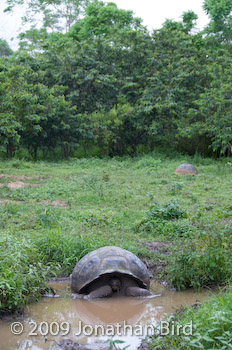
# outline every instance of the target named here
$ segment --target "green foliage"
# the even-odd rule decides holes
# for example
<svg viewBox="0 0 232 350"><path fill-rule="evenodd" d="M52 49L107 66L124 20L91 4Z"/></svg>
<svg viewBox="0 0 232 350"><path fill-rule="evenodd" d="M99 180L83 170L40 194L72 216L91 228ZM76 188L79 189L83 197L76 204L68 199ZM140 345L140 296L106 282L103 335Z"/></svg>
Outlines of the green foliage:
<svg viewBox="0 0 232 350"><path fill-rule="evenodd" d="M174 195L175 195L181 191L184 185L183 182L175 182L171 184L169 188L171 194Z"/></svg>
<svg viewBox="0 0 232 350"><path fill-rule="evenodd" d="M7 0L7 4L9 5L5 10L5 12L12 12L15 8L17 11L17 6L24 6L24 10L26 7L26 15L22 19L24 24L30 22L34 27L37 22L41 21L41 18L38 19L38 14L39 12L42 18L43 27L46 28L52 29L53 31L57 30L61 31L62 30L66 31L70 29L71 25L78 20L89 0L56 0L52 1L48 0L29 1L29 2L22 0Z"/></svg>
<svg viewBox="0 0 232 350"><path fill-rule="evenodd" d="M30 29L20 35L20 49L8 60L6 55L11 54L8 50L0 63L0 101L1 105L0 126L0 152L11 158L16 153L35 159L58 156L67 159L71 156L95 155L99 156L136 155L138 151L147 152L161 146L166 148L191 154L198 153L202 155L231 155L231 109L230 105L231 85L231 6L230 1L204 0L204 8L211 21L204 31L198 33L195 27L197 16L193 11L183 12L181 21L166 20L162 27L150 34L140 18L134 17L132 11L120 9L112 2L81 0L57 0L52 2L47 0L8 0L7 13L22 5L26 6L28 11L23 19L33 23ZM38 30L33 22L39 12L43 22L43 27ZM2 47L7 49L7 44L2 40Z"/></svg>
<svg viewBox="0 0 232 350"><path fill-rule="evenodd" d="M105 4L101 2L95 1L87 6L84 18L78 21L71 29L67 35L59 33L49 33L44 27L39 30L33 28L26 32L21 34L21 48L19 60L23 66L29 67L39 75L47 90L48 106L51 106L53 115L47 114L45 110L34 110L34 116L38 124L34 129L38 133L30 138L28 132L23 134L17 144L26 147L35 159L39 148L44 154L58 146L63 148L64 157L68 158L71 149L76 148L80 141L85 151L93 141L96 141L101 153L111 155L129 153L135 154L139 144L144 139L148 122L141 128L143 115L132 108L146 83L146 78L149 74L148 63L152 50L152 41L146 28L141 24L141 20L133 17L132 12L118 9L114 3ZM60 103L54 100L50 86L58 86L65 87L65 96L71 104L70 109L67 103L63 106L62 113L59 112ZM31 10L45 10L46 1L29 3ZM16 1L10 1L10 10L20 2ZM62 129L55 121L58 116L61 120ZM27 100L24 105L25 110L31 101ZM72 106L77 112L74 118ZM20 127L24 128L24 121L21 122ZM65 134L61 141L54 143ZM48 6L47 15L51 14ZM54 101L58 106L53 108ZM129 113L123 110L130 109ZM28 56L24 55L26 49ZM60 1L57 5L63 5ZM54 20L51 18L51 26ZM39 99L34 103L40 103ZM61 132L57 132L61 128Z"/></svg>
<svg viewBox="0 0 232 350"><path fill-rule="evenodd" d="M155 336L149 346L149 349L167 350L171 348L175 350L185 350L204 349L208 350L213 349L223 350L230 349L232 344L232 330L231 326L232 312L232 296L231 287L229 290L222 292L218 295L213 297L207 302L203 304L196 309L192 307L188 308L178 315L175 316L174 322L182 325L183 326L192 322L193 326L193 334L189 336L185 336L184 334L176 335L171 334L163 337ZM168 321L173 322L173 317L170 317Z"/></svg>
<svg viewBox="0 0 232 350"><path fill-rule="evenodd" d="M166 224L166 221L173 220L178 220L178 219L186 217L186 211L179 206L178 202L175 199L163 204L155 203L152 204L149 209L145 214L138 226L143 229L148 230L146 231L151 231L159 226L160 222L162 226L162 224Z"/></svg>
<svg viewBox="0 0 232 350"><path fill-rule="evenodd" d="M146 170L148 169L152 171L153 170L157 170L162 169L162 160L159 158L154 158L150 156L145 157L145 156L142 157L137 159L134 165L135 170L136 169L141 169Z"/></svg>
<svg viewBox="0 0 232 350"><path fill-rule="evenodd" d="M117 349L117 344L121 344L125 343L125 341L113 339L113 336L111 339L107 339L105 342L105 343L109 343L109 350L112 350ZM125 350L131 346L129 345L126 346L122 348L120 347L121 350Z"/></svg>
<svg viewBox="0 0 232 350"><path fill-rule="evenodd" d="M19 62L17 65L13 58L8 65L4 65L0 74L0 79L3 83L0 90L0 101L2 104L0 115L0 129L1 141L0 145L2 149L6 148L7 155L11 158L21 139L21 143L28 148L30 153L36 158L38 148L47 146L49 148L55 147L58 141L62 146L66 141L67 130L71 128L73 121L76 122L77 118L73 116L74 110L66 100L62 94L64 89L59 86L54 86L50 88L42 83L45 74L38 69L35 70L27 64L27 66L22 66ZM24 57L20 56L19 61L30 57L28 56ZM72 138L69 132L68 139ZM32 58L31 65L35 63Z"/></svg>
<svg viewBox="0 0 232 350"><path fill-rule="evenodd" d="M73 268L78 260L90 251L99 247L99 241L95 236L89 240L79 235L74 234L70 235L65 234L59 230L46 230L35 236L33 236L29 239L25 236L19 238L17 235L2 236L0 243L0 251L1 255L0 272L1 279L0 286L0 307L1 313L6 313L21 312L26 304L33 300L37 300L41 294L46 292L49 288L45 285L45 280L58 273L68 275L72 272ZM20 225L17 226L20 230Z"/></svg>
<svg viewBox="0 0 232 350"><path fill-rule="evenodd" d="M22 311L24 306L31 300L36 300L40 294L47 290L44 280L57 270L51 264L45 265L38 259L38 252L33 242L25 237L9 236L2 236L0 242L0 253L1 257L0 272L1 279L0 280L0 305L1 313L13 312L18 311Z"/></svg>
<svg viewBox="0 0 232 350"><path fill-rule="evenodd" d="M11 49L6 41L7 40L0 39L0 57L3 57L12 55L13 53L12 49Z"/></svg>
<svg viewBox="0 0 232 350"><path fill-rule="evenodd" d="M96 237L92 236L91 241L87 239L79 234L64 234L61 228L56 230L47 230L46 234L43 232L35 238L34 243L37 248L38 246L39 254L39 259L45 264L59 264L61 269L60 270L61 274L69 275L72 271L78 260L91 251L99 247L99 242Z"/></svg>
<svg viewBox="0 0 232 350"><path fill-rule="evenodd" d="M232 9L232 5L230 0L220 0L222 1L214 0L204 0L203 7L205 11L209 16L210 18L210 22L207 28L206 29L208 33L212 33L217 35L219 40L225 40L228 44L231 40L232 17L231 15Z"/></svg>
<svg viewBox="0 0 232 350"><path fill-rule="evenodd" d="M210 63L207 68L209 78L211 80L207 90L199 95L199 97L195 102L195 108L189 109L188 114L191 124L186 127L182 128L182 134L190 136L197 133L197 134L208 137L211 141L210 147L216 152L223 154L226 154L227 149L231 154L231 122L230 120L231 116L230 103L231 75L227 73L230 68L232 63L231 60L226 57L225 49L221 49L220 52L211 53L208 59Z"/></svg>
<svg viewBox="0 0 232 350"><path fill-rule="evenodd" d="M146 214L150 217L154 219L155 218L163 220L169 220L178 219L184 217L186 217L186 211L181 208L180 207L176 200L173 200L169 202L162 205L158 204L160 203L155 203L151 206L149 212Z"/></svg>
<svg viewBox="0 0 232 350"><path fill-rule="evenodd" d="M231 234L226 233L210 233L203 235L196 241L193 239L185 242L175 248L178 254L175 254L171 265L169 271L171 279L171 283L175 285L178 289L183 289L191 287L198 288L216 283L224 283L231 278L232 272L232 260L231 255L232 239Z"/></svg>
<svg viewBox="0 0 232 350"><path fill-rule="evenodd" d="M197 21L198 17L193 11L187 11L189 12L185 12L182 14L183 24L185 31L188 33L194 28L196 24L196 19Z"/></svg>
<svg viewBox="0 0 232 350"><path fill-rule="evenodd" d="M32 14L41 12L43 20L43 27L38 29L34 26L20 35L21 39L20 50L7 61L4 57L0 70L2 84L0 89L1 117L0 131L1 139L0 150L9 157L13 156L17 150L29 152L31 158L44 158L58 154L68 159L70 155L86 155L111 156L129 154L135 156L138 150L149 151L161 146L190 153L231 155L231 135L230 106L231 84L231 48L230 44L231 20L231 6L226 0L219 3L213 0L204 2L204 7L211 20L207 30L196 33L195 27L197 16L193 11L183 13L181 21L166 20L162 27L150 34L143 25L141 19L134 17L132 12L120 9L113 3L105 3L100 1L58 0L53 3L47 0L27 2ZM25 5L25 1L17 0L8 0L8 11L12 11L17 5ZM31 21L34 17L28 13L24 18ZM61 33L64 22L66 34Z"/></svg>
<svg viewBox="0 0 232 350"><path fill-rule="evenodd" d="M116 154L121 155L125 153L129 142L126 142L127 132L127 121L129 117L130 119L134 111L132 106L129 103L119 104L115 106L108 111L96 111L92 113L89 117L89 122L95 142L96 142L102 155L107 156Z"/></svg>
<svg viewBox="0 0 232 350"><path fill-rule="evenodd" d="M80 39L86 39L91 37L95 37L102 38L100 37L108 38L113 41L118 45L119 35L123 33L127 36L120 39L125 41L129 35L128 31L132 31L135 33L136 30L141 29L141 24L142 20L138 18L133 18L133 12L128 10L118 9L117 5L113 2L107 3L100 1L94 1L88 5L85 12L85 18L81 21L78 22L73 26L72 31L76 31Z"/></svg>

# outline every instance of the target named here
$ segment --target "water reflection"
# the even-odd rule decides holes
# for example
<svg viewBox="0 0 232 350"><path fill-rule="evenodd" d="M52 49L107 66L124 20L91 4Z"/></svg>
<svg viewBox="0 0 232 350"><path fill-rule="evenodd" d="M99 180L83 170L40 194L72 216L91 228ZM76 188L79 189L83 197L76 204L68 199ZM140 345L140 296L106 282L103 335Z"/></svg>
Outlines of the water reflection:
<svg viewBox="0 0 232 350"><path fill-rule="evenodd" d="M90 343L95 341L100 338L104 340L110 337L101 335L87 336L80 334L80 326L89 325L107 325L125 322L130 325L156 325L164 318L166 313L171 313L182 305L185 306L190 305L198 301L206 300L210 292L206 291L197 293L192 290L181 292L170 291L166 290L159 284L153 284L152 288L155 293L162 293L161 297L150 299L139 299L127 297L118 297L106 299L90 301L75 299L71 299L71 294L68 283L57 283L52 285L59 295L60 293L60 298L45 298L36 303L34 303L25 309L26 315L23 320L18 320L23 324L24 330L21 335L12 335L10 328L12 322L0 321L0 338L1 350L46 350L54 348L56 342L63 338L68 338L81 343ZM38 326L42 322L46 322L50 325L55 322L59 327L64 323L68 322L69 326L69 335L62 336L65 332L60 331L58 335L54 336L50 334L42 336L38 327L32 332L38 335L30 335L36 323ZM125 335L121 336L115 336L115 338L127 341L123 346L130 344L130 350L134 350L140 344L140 339L129 332ZM53 325L52 333L56 332L56 326ZM46 326L43 325L43 333L46 333ZM32 320L33 324L29 324Z"/></svg>

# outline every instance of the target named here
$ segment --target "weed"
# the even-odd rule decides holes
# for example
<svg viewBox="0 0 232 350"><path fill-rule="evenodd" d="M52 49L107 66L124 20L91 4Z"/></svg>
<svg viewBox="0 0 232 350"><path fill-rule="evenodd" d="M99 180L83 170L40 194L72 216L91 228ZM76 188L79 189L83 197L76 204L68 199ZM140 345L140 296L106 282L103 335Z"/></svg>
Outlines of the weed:
<svg viewBox="0 0 232 350"><path fill-rule="evenodd" d="M231 254L232 242L232 236L221 233L218 234L214 233L210 235L204 235L196 241L192 239L185 242L175 248L176 252L174 255L172 263L169 268L169 273L172 284L176 286L179 289L184 289L190 287L198 288L218 283L225 283L232 275L232 258Z"/></svg>
<svg viewBox="0 0 232 350"><path fill-rule="evenodd" d="M169 192L173 195L175 195L181 191L184 185L183 182L175 182L171 184L169 188Z"/></svg>
<svg viewBox="0 0 232 350"><path fill-rule="evenodd" d="M65 275L69 275L72 271L76 264L78 260L89 252L100 247L99 241L97 237L91 236L91 239L90 239L79 234L66 234L59 228L55 230L49 230L45 233L40 234L34 238L34 244L38 249L41 261L45 264L49 264L51 263L60 265L60 273Z"/></svg>
<svg viewBox="0 0 232 350"><path fill-rule="evenodd" d="M1 258L0 271L0 307L2 313L21 311L27 302L33 299L37 299L39 295L47 290L47 288L44 282L47 277L56 271L55 267L51 265L46 266L39 261L36 247L29 238L21 237L12 237L2 237L0 241L0 254Z"/></svg>
<svg viewBox="0 0 232 350"><path fill-rule="evenodd" d="M170 334L163 337L155 336L150 343L149 350L155 349L160 350L167 350L171 349L176 350L192 350L199 349L212 350L210 349L224 350L231 349L232 345L232 292L230 287L230 290L210 298L212 299L195 309L190 307L183 312L176 316L175 322L179 323L183 326L192 322L193 326L193 330L192 335L187 336L183 334L178 335L176 334Z"/></svg>
<svg viewBox="0 0 232 350"><path fill-rule="evenodd" d="M177 220L181 218L183 218L187 216L187 214L185 210L181 208L176 200L170 200L172 201L162 204L162 205L156 202L151 205L148 211L146 211L144 216L139 224L139 228L145 229L146 231L150 231L160 225L162 226L164 223L170 220Z"/></svg>
<svg viewBox="0 0 232 350"><path fill-rule="evenodd" d="M117 345L120 344L124 344L125 342L126 341L118 340L114 340L112 337L111 339L107 339L105 342L105 343L109 343L109 350L111 350L118 349ZM122 348L119 349L124 350L125 350L129 348L131 346L129 345L126 346Z"/></svg>
<svg viewBox="0 0 232 350"><path fill-rule="evenodd" d="M136 169L142 169L149 168L151 170L157 170L161 168L162 166L162 160L160 159L155 159L149 156L143 156L142 158L138 158L135 163L134 166Z"/></svg>

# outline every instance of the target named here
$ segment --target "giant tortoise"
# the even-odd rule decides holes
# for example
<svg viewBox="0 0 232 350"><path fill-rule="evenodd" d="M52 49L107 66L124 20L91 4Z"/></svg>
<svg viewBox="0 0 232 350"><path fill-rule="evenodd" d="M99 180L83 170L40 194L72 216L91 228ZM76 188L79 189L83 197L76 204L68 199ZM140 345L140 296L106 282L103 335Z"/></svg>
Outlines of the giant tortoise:
<svg viewBox="0 0 232 350"><path fill-rule="evenodd" d="M197 175L198 173L196 169L192 164L184 163L180 165L176 168L175 173L177 175Z"/></svg>
<svg viewBox="0 0 232 350"><path fill-rule="evenodd" d="M149 290L150 282L150 276L148 270L142 261L132 253L124 249L113 246L105 246L89 253L80 260L76 265L71 276L71 287L73 292L78 293L73 295L74 298L78 298L90 299L108 297L114 294L126 296L154 296Z"/></svg>

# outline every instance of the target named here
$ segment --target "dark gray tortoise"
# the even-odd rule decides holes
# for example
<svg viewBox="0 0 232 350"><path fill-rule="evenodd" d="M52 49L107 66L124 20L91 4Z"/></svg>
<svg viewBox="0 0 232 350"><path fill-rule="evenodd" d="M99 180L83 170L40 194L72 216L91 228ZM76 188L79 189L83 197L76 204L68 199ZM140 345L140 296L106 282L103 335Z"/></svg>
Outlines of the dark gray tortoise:
<svg viewBox="0 0 232 350"><path fill-rule="evenodd" d="M142 261L132 253L124 249L113 246L106 246L89 253L80 260L76 265L71 276L71 289L77 294L72 297L77 298L92 299L112 296L114 294L126 296L154 296L149 290L150 284L150 278L148 270Z"/></svg>
<svg viewBox="0 0 232 350"><path fill-rule="evenodd" d="M180 165L176 168L175 173L177 175L197 175L198 173L196 169L192 164L184 163Z"/></svg>

